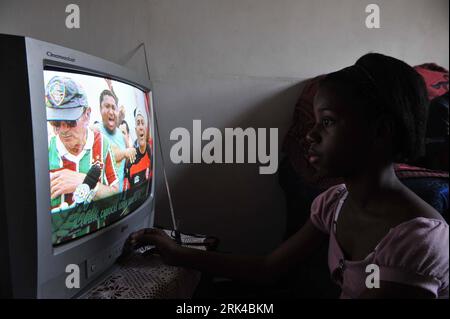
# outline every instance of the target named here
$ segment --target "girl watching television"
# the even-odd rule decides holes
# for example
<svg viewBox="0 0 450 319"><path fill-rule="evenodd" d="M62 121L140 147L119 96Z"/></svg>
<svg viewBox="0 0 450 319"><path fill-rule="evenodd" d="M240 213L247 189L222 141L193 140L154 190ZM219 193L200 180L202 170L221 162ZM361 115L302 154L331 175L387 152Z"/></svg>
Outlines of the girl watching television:
<svg viewBox="0 0 450 319"><path fill-rule="evenodd" d="M142 230L130 235L129 243L138 246L153 244L166 263L192 268L230 278L260 282L274 282L306 260L323 241L329 240L329 255L328 260L332 279L341 287L341 298L448 298L449 272L449 226L438 212L401 183L394 172L393 163L413 159L423 154L426 124L427 94L423 79L413 68L398 59L380 54L370 53L363 56L353 65L327 75L321 82L314 100L315 125L306 137L310 143L309 162L321 176L344 178L345 183L330 188L318 196L312 204L310 219L292 237L266 256L243 256L201 251L180 246L162 231L156 229ZM367 270L375 268L379 269L379 284L372 288L366 286Z"/></svg>

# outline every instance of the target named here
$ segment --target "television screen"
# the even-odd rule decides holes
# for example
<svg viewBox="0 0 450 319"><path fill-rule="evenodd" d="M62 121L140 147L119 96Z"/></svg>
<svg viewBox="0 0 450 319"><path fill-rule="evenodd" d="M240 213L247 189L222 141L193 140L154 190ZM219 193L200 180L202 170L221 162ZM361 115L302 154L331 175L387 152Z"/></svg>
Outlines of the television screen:
<svg viewBox="0 0 450 319"><path fill-rule="evenodd" d="M118 81L88 74L76 73L58 69L44 69L45 105L47 119L48 144L52 233L52 242L54 246L88 235L113 223L129 214L143 203L151 192L153 153L153 143L150 117L152 104L151 92L145 92L131 85Z"/></svg>

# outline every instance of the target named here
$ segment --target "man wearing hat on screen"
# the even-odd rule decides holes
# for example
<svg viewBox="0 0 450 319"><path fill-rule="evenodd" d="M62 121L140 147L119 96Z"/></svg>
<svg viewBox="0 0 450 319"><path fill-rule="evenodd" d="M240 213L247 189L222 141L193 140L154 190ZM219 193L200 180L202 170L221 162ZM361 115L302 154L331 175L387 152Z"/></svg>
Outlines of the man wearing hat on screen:
<svg viewBox="0 0 450 319"><path fill-rule="evenodd" d="M148 182L152 177L151 149L148 140L148 133L147 116L145 112L138 108L134 110L135 124L136 139L134 146L136 150L136 157L134 162L127 161L125 166L124 189L132 189Z"/></svg>
<svg viewBox="0 0 450 319"><path fill-rule="evenodd" d="M108 140L103 137L101 133L92 131L88 126L90 118L91 110L88 105L86 95L82 87L71 78L60 76L55 76L47 84L45 94L47 120L53 128L55 135L50 138L49 145L49 159L51 202L52 212L57 212L72 207L78 203L82 203L85 199L82 195L86 192L80 191L81 185L85 185L89 179L92 166L97 165L101 172L96 184L90 191L90 199L98 199L111 196L118 191L118 180L114 165L114 160Z"/></svg>

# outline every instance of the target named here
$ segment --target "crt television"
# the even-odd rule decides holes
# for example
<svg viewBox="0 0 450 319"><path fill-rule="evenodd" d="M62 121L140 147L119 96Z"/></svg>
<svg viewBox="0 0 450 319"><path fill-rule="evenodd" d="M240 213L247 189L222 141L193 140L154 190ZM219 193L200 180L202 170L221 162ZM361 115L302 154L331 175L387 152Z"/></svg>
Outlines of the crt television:
<svg viewBox="0 0 450 319"><path fill-rule="evenodd" d="M78 296L110 269L121 252L122 247L130 232L153 225L154 211L154 122L151 83L126 68L97 57L64 47L21 36L0 35L0 87L2 98L2 113L0 123L0 296L14 298L69 298Z"/></svg>

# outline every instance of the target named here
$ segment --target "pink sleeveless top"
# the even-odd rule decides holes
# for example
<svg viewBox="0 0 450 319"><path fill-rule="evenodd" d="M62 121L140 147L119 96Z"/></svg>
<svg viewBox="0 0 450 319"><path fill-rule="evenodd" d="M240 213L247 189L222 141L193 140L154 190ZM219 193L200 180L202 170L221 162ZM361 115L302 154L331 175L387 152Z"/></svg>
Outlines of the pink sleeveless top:
<svg viewBox="0 0 450 319"><path fill-rule="evenodd" d="M348 194L345 185L341 184L330 188L314 200L311 209L311 221L321 231L330 235L329 242L328 262L332 278L342 289L341 298L358 298L366 289L366 278L375 272L369 268L366 273L366 267L371 264L377 265L379 270L379 280L415 286L428 290L438 298L448 298L449 294L449 226L445 221L420 217L404 222L392 228L365 259L358 261L345 260L344 255L336 239L335 232L340 210ZM371 275L370 281L374 278Z"/></svg>

